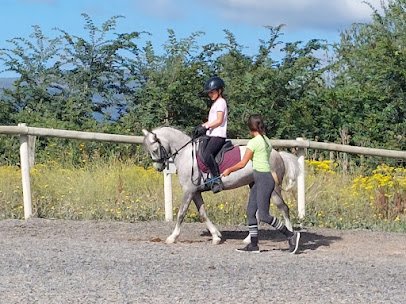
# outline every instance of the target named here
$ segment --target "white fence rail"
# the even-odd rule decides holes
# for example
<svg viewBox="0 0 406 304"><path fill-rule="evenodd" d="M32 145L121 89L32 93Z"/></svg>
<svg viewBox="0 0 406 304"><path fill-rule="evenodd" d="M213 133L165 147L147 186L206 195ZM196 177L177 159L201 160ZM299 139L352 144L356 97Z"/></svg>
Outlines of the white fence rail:
<svg viewBox="0 0 406 304"><path fill-rule="evenodd" d="M32 209L30 179L30 167L33 162L34 154L32 140L36 136L53 137L82 140L112 142L130 144L141 144L143 140L143 136L133 136L101 133L87 132L45 128L29 127L24 124L20 124L17 126L0 126L0 134L16 135L20 136L20 160L22 180L24 207L24 217L27 219L32 216ZM300 171L301 172L298 178L298 215L301 220L305 215L305 180L304 163L305 149L309 148L313 149L334 151L357 154L394 158L406 160L406 151L398 151L381 149L377 149L327 143L315 142L299 138L296 140L271 140L272 146L276 148L297 148L298 152ZM174 170L164 171L165 218L168 222L172 220L172 183L171 174ZM244 145L249 141L245 139L232 139L234 144Z"/></svg>

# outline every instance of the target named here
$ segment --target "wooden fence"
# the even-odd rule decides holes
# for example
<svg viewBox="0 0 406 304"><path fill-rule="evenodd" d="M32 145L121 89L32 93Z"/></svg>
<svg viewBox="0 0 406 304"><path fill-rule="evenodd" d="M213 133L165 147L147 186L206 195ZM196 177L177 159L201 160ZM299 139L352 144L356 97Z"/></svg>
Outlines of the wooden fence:
<svg viewBox="0 0 406 304"><path fill-rule="evenodd" d="M20 164L21 168L24 208L24 216L26 220L32 216L32 209L30 179L30 168L33 163L34 157L34 147L33 140L36 136L53 137L82 140L112 142L130 144L141 144L143 140L143 136L134 136L100 133L75 131L67 130L43 128L29 127L24 124L20 124L17 126L0 126L0 134L17 135L20 137ZM358 147L353 146L318 142L298 138L295 140L271 140L271 143L274 148L297 148L300 173L297 180L298 215L301 220L305 215L305 168L304 163L305 153L307 148L321 150L325 150L365 155L386 157L406 160L406 151L399 151ZM176 171L174 167L164 171L165 220L172 221L172 182L171 175ZM246 139L232 139L233 144L244 145L249 141Z"/></svg>

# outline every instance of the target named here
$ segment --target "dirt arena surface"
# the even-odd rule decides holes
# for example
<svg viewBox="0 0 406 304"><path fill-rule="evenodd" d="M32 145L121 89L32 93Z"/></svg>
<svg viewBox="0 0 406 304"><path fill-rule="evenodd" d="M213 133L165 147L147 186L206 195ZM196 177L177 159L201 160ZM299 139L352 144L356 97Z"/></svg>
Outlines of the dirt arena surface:
<svg viewBox="0 0 406 304"><path fill-rule="evenodd" d="M267 231L263 225L260 233L260 254L236 252L247 232L245 226L219 226L225 241L219 245L213 245L203 223L183 224L179 243L168 245L163 242L172 231L175 223L159 222L130 223L32 219L27 221L11 220L0 221L0 304L28 303L234 303L406 303L406 234L384 233L365 231L342 231L327 229L302 229L301 247L297 255L288 254L286 240L276 231Z"/></svg>

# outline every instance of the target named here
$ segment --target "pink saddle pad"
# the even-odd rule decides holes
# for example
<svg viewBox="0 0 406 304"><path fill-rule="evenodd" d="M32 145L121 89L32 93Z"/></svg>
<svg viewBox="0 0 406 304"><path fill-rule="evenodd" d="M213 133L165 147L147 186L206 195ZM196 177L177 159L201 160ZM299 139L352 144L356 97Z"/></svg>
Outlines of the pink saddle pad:
<svg viewBox="0 0 406 304"><path fill-rule="evenodd" d="M230 150L225 152L223 159L219 166L220 173L222 173L225 169L230 167L234 165L240 161L241 159L241 155L239 146L234 146L234 148ZM204 164L201 158L197 154L197 160L198 166L201 171L205 173L209 172L209 171L208 167Z"/></svg>

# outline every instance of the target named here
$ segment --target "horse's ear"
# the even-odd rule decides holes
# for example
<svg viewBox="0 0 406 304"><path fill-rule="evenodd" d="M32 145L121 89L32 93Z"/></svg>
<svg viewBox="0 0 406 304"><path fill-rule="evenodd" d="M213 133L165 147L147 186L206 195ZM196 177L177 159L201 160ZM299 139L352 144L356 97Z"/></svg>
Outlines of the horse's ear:
<svg viewBox="0 0 406 304"><path fill-rule="evenodd" d="M142 129L142 131L144 135L145 136L146 136L150 133L145 129Z"/></svg>

